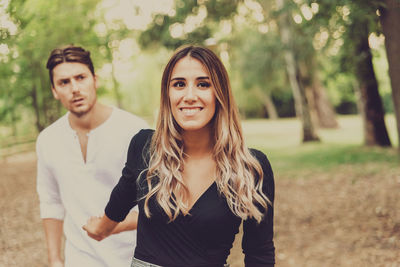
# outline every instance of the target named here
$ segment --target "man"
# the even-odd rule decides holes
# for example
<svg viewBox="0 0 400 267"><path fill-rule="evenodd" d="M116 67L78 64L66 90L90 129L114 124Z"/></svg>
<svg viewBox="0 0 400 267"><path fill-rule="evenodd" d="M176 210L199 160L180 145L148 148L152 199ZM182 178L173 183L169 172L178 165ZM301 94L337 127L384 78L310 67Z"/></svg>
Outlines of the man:
<svg viewBox="0 0 400 267"><path fill-rule="evenodd" d="M43 220L50 266L81 267L110 267L129 266L131 261L135 244L135 232L126 230L136 229L137 213L133 210L124 222L121 222L114 234L106 240L98 242L88 237L81 228L90 216L103 213L112 189L118 181L126 159L127 151L131 139L141 128L147 128L147 122L125 111L99 103L96 96L97 82L92 61L89 52L80 47L69 46L53 50L50 55L47 64L49 71L52 92L55 99L59 100L68 112L40 133L37 140L37 190L39 195L41 216ZM61 254L63 231L65 236L64 263Z"/></svg>

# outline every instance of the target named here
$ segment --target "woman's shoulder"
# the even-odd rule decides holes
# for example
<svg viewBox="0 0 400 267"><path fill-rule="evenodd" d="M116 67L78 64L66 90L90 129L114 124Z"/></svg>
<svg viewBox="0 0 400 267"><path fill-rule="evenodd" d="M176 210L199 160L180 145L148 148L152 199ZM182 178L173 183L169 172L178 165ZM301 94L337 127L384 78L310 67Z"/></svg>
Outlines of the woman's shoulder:
<svg viewBox="0 0 400 267"><path fill-rule="evenodd" d="M268 158L265 153L257 149L251 148L249 148L250 153L261 163L259 164L268 163L269 165L269 161Z"/></svg>
<svg viewBox="0 0 400 267"><path fill-rule="evenodd" d="M249 150L252 155L257 159L260 164L262 168L264 173L264 177L266 177L266 176L273 180L273 172L270 161L265 153L259 150L252 148L249 149Z"/></svg>
<svg viewBox="0 0 400 267"><path fill-rule="evenodd" d="M152 129L141 129L138 133L133 136L132 141L133 142L138 145L143 145L149 142L151 139L154 133L154 130Z"/></svg>
<svg viewBox="0 0 400 267"><path fill-rule="evenodd" d="M130 142L128 153L131 157L136 158L138 155L147 154L143 151L147 151L150 145L152 137L154 133L154 129L141 129L138 133L133 136Z"/></svg>

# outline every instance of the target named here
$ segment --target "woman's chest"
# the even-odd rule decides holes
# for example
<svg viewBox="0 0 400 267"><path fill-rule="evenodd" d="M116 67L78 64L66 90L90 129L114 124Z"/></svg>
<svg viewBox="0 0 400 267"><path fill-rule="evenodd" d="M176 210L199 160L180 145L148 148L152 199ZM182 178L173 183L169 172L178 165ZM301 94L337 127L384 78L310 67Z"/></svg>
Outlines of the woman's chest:
<svg viewBox="0 0 400 267"><path fill-rule="evenodd" d="M193 241L207 244L214 243L214 244L229 243L233 240L234 236L238 231L241 219L233 214L228 205L225 198L218 193L217 186L214 182L198 199L194 204L188 215L179 214L177 218L171 222L166 214L152 197L149 202L149 208L151 213L151 217L147 218L144 212L144 200L139 202L139 223L138 230L144 229L160 236L173 234L178 240L180 237L192 239Z"/></svg>

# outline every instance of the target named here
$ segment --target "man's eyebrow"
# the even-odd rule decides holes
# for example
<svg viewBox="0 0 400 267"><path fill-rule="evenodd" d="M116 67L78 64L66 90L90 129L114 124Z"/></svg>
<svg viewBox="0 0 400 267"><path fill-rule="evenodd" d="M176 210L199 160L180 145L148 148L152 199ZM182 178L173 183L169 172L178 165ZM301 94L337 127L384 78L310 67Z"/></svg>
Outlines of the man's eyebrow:
<svg viewBox="0 0 400 267"><path fill-rule="evenodd" d="M60 78L56 79L56 82L61 82L70 80L70 78Z"/></svg>

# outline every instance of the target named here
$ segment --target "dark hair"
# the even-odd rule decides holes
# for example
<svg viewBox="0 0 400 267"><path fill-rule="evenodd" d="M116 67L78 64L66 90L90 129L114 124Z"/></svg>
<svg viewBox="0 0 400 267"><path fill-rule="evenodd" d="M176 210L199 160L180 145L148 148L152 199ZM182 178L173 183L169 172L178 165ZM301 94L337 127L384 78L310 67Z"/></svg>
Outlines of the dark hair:
<svg viewBox="0 0 400 267"><path fill-rule="evenodd" d="M90 57L90 52L82 48L77 46L70 45L63 47L57 48L52 51L48 59L46 66L49 71L50 80L52 85L54 86L53 79L53 69L59 64L66 62L74 62L81 63L87 66L93 75L95 76L93 63Z"/></svg>

